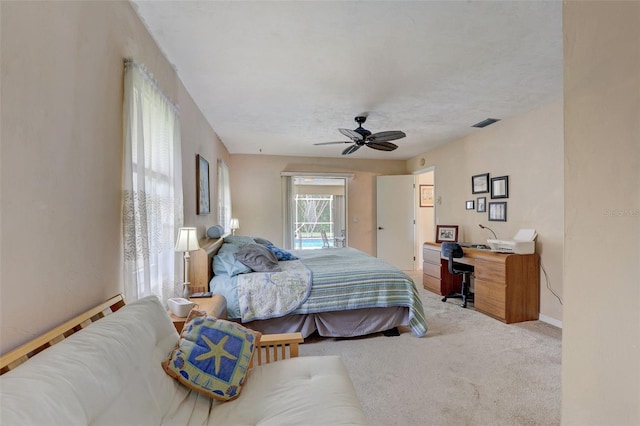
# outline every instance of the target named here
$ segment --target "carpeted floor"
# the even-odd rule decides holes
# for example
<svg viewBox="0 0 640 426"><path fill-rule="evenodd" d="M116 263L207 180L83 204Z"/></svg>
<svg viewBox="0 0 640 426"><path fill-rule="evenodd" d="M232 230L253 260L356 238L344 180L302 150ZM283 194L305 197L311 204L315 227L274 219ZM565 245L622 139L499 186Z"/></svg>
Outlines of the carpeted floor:
<svg viewBox="0 0 640 426"><path fill-rule="evenodd" d="M457 298L443 304L441 297L422 289L421 282L416 277L427 320L428 332L424 338L415 338L407 328L400 328L401 336L389 337L379 334L353 339L341 339L314 337L307 338L300 350L301 355L339 354L349 371L370 425L558 425L560 419L561 330L545 323L536 321L507 325L473 310L460 308Z"/></svg>

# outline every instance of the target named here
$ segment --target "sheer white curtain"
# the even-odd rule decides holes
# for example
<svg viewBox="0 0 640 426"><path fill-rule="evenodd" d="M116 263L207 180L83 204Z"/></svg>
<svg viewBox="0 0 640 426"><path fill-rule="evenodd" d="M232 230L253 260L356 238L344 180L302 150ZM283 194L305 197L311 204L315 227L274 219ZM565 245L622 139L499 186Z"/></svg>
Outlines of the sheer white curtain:
<svg viewBox="0 0 640 426"><path fill-rule="evenodd" d="M163 302L177 293L176 283L180 270L176 271L176 266L181 264L174 250L174 246L178 228L183 225L183 210L181 156L180 121L177 108L162 92L143 66L130 61L125 61L125 80L123 126L124 130L123 223L124 286L125 300L129 302L151 294L158 296Z"/></svg>
<svg viewBox="0 0 640 426"><path fill-rule="evenodd" d="M230 230L231 208L231 200L230 181L228 165L224 161L219 159L217 163L218 191L218 221L219 225L224 226L225 232Z"/></svg>
<svg viewBox="0 0 640 426"><path fill-rule="evenodd" d="M294 227L296 206L295 201L294 180L293 176L281 176L282 194L283 229L283 248L290 250L295 248L294 246L295 242Z"/></svg>

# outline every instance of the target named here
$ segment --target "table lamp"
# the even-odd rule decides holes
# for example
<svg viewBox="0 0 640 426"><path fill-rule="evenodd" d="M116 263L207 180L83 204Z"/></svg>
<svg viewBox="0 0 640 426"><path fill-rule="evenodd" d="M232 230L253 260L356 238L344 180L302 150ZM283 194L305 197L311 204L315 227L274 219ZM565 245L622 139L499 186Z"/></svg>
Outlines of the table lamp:
<svg viewBox="0 0 640 426"><path fill-rule="evenodd" d="M235 230L238 229L239 229L239 220L236 218L231 218L230 221L230 228L232 232L232 235L235 235Z"/></svg>
<svg viewBox="0 0 640 426"><path fill-rule="evenodd" d="M175 248L175 252L184 252L184 265L183 288L182 296L187 299L191 296L190 290L189 273L190 251L199 250L199 245L195 227L181 227L179 231Z"/></svg>

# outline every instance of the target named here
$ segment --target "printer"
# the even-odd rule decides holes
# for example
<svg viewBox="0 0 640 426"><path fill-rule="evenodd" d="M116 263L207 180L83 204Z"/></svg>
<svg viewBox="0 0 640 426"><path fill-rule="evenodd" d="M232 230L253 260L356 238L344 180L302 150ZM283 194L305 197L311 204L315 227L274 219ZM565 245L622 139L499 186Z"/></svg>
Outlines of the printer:
<svg viewBox="0 0 640 426"><path fill-rule="evenodd" d="M535 239L537 236L537 232L533 229L520 229L514 237L510 240L488 239L487 244L490 248L493 251L505 253L522 254L531 254L535 253Z"/></svg>

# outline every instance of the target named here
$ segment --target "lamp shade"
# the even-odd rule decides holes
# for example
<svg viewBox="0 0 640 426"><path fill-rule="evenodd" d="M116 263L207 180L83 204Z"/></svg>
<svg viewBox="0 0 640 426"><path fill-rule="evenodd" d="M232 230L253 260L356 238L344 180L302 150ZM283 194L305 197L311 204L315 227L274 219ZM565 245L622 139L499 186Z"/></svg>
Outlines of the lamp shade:
<svg viewBox="0 0 640 426"><path fill-rule="evenodd" d="M175 251L180 252L185 252L197 250L200 248L195 227L181 227L179 231L175 247Z"/></svg>
<svg viewBox="0 0 640 426"><path fill-rule="evenodd" d="M230 221L230 229L233 230L239 229L239 220L236 218L231 218Z"/></svg>

